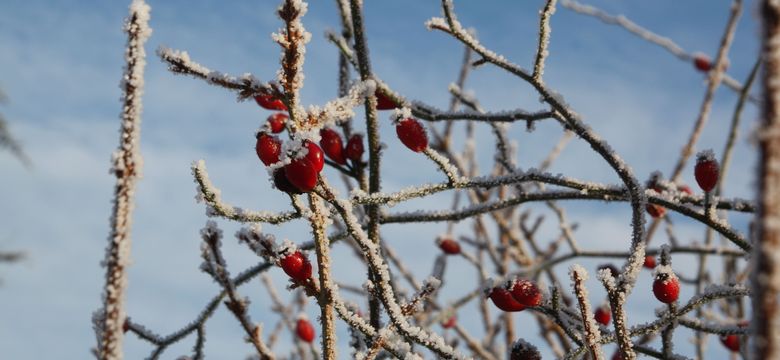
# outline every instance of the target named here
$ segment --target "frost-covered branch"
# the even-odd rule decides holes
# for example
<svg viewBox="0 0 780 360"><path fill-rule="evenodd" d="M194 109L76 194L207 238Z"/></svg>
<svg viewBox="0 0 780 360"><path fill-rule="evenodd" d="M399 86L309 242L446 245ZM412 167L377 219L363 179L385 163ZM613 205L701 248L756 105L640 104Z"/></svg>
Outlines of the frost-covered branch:
<svg viewBox="0 0 780 360"><path fill-rule="evenodd" d="M109 240L103 265L106 269L106 276L103 291L103 307L96 312L96 331L98 335L98 353L101 360L123 359L123 340L126 317L124 302L127 285L126 267L130 264L130 251L132 216L136 183L141 176L142 160L140 153L140 128L144 79L144 69L146 64L144 45L151 33L148 23L150 16L150 7L142 0L132 0L129 9L129 15L125 23L124 30L129 35L125 52L126 65L121 84L123 91L123 104L121 119L119 146L113 155L112 173L116 176Z"/></svg>

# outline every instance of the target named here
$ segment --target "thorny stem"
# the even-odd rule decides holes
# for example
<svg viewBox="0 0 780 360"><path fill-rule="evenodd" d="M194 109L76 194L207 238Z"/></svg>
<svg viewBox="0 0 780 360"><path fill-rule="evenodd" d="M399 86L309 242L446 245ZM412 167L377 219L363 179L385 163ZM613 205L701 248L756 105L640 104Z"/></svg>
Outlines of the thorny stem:
<svg viewBox="0 0 780 360"><path fill-rule="evenodd" d="M325 224L327 224L326 214L321 200L316 194L309 194L309 202L312 213L309 219L311 225L314 238L318 267L318 272L321 291L319 295L318 300L321 310L321 314L320 318L322 330L322 350L324 359L336 359L336 344L335 321L333 310L333 297L332 293L333 287L330 268L330 246L328 238L325 234Z"/></svg>
<svg viewBox="0 0 780 360"><path fill-rule="evenodd" d="M103 264L107 270L103 290L103 307L96 312L96 330L98 337L98 355L101 360L121 360L123 356L123 329L126 319L124 303L127 284L126 268L130 261L130 251L132 215L136 182L141 177L142 159L140 153L140 126L141 118L144 68L146 63L144 45L152 31L148 26L150 7L142 0L134 0L130 6L129 16L125 24L125 31L129 34L125 51L126 66L122 81L123 97L119 145L114 155L113 173L116 177L109 240Z"/></svg>
<svg viewBox="0 0 780 360"><path fill-rule="evenodd" d="M780 160L780 80L780 14L780 2L765 0L760 2L763 25L762 57L765 63L763 77L763 120L759 133L758 206L756 244L753 256L754 266L751 282L754 290L753 301L753 318L751 324L754 336L751 349L751 359L780 359L780 344L777 340L780 335L780 310L777 299L780 292L780 263L776 260L780 247L780 180L780 169L777 165Z"/></svg>

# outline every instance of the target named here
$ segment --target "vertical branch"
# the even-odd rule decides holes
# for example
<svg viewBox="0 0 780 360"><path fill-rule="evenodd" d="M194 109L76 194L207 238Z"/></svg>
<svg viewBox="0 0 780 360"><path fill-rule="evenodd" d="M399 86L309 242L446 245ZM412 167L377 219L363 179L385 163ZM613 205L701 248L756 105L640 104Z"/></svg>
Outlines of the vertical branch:
<svg viewBox="0 0 780 360"><path fill-rule="evenodd" d="M370 92L365 104L368 150L369 148L369 195L380 191L380 145L377 106L377 99L373 92ZM372 76L371 67L364 32L362 13L362 1L356 0L350 0L350 5L352 20L355 49L358 61L358 68L362 82L370 80ZM367 206L368 222L368 234L369 240L378 245L380 232L379 227L380 214L378 205L372 204ZM380 328L380 301L373 296L370 300L370 323L376 328ZM374 277L369 270L369 278L374 281Z"/></svg>
<svg viewBox="0 0 780 360"><path fill-rule="evenodd" d="M709 74L708 84L702 104L692 132L686 144L683 148L677 163L670 176L670 181L675 182L678 180L689 158L693 155L695 146L708 119L712 106L715 91L721 83L726 65L726 61L740 15L742 8L742 0L735 0L732 5L729 19L718 51L713 70Z"/></svg>
<svg viewBox="0 0 780 360"><path fill-rule="evenodd" d="M547 0L547 3L541 12L540 21L538 46L533 71L533 77L534 81L541 83L544 70L545 61L548 54L548 47L551 28L549 24L551 16L554 14L557 0Z"/></svg>
<svg viewBox="0 0 780 360"><path fill-rule="evenodd" d="M583 323L585 337L584 342L590 351L592 359L597 360L604 360L604 355L599 343L601 336L600 331L594 318L588 298L588 292L583 283L587 280L587 273L584 268L578 265L574 265L570 270L570 276L573 282L574 293L578 301Z"/></svg>
<svg viewBox="0 0 780 360"><path fill-rule="evenodd" d="M287 106L292 120L298 126L304 125L304 117L305 113L300 106L299 91L303 86L303 73L302 69L304 61L305 45L310 40L311 34L306 31L299 19L306 14L308 4L302 1L285 0L278 10L278 15L285 23L285 27L280 34L274 34L273 38L283 49L281 63L282 67L279 71L278 77L285 93Z"/></svg>
<svg viewBox="0 0 780 360"><path fill-rule="evenodd" d="M148 25L150 7L142 0L133 0L129 8L129 15L124 28L128 35L127 46L125 52L126 66L122 80L123 98L123 108L121 116L120 145L113 155L113 173L117 179L115 185L109 242L103 264L106 268L106 281L103 290L103 308L97 311L99 339L99 359L123 359L123 329L126 317L124 305L127 282L126 268L129 264L130 248L131 213L134 205L133 197L136 182L141 175L142 160L139 149L140 141L140 126L142 106L141 99L143 91L143 75L145 64L145 52L143 45L152 32Z"/></svg>
<svg viewBox="0 0 780 360"><path fill-rule="evenodd" d="M764 0L761 4L763 24L763 44L762 55L765 61L763 83L763 124L759 132L759 166L758 175L759 181L757 227L756 240L758 244L754 248L754 272L752 277L753 295L753 318L752 325L754 337L751 359L780 359L780 347L776 339L780 338L780 328L777 321L780 316L777 299L780 292L780 264L776 260L776 255L780 250L780 187L780 169L777 165L780 160L780 4L776 1Z"/></svg>
<svg viewBox="0 0 780 360"><path fill-rule="evenodd" d="M321 291L319 295L318 302L321 309L322 342L323 359L336 359L336 346L335 319L333 309L333 289L330 268L330 255L329 251L330 243L328 238L325 233L325 225L327 222L322 201L316 194L309 194L309 202L311 207L312 213L309 219L314 237L316 255L318 266L318 271Z"/></svg>

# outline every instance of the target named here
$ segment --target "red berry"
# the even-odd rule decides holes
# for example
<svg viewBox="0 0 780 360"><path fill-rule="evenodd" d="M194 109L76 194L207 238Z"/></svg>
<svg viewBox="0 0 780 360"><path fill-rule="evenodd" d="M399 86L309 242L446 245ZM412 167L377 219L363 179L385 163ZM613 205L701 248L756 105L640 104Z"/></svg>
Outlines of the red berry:
<svg viewBox="0 0 780 360"><path fill-rule="evenodd" d="M693 193L691 189L688 185L683 184L678 186L678 190L686 194L687 195L693 195Z"/></svg>
<svg viewBox="0 0 780 360"><path fill-rule="evenodd" d="M719 173L719 166L716 160L715 160L710 156L700 154L697 159L694 171L696 180L702 190L708 192L714 189L718 181Z"/></svg>
<svg viewBox="0 0 780 360"><path fill-rule="evenodd" d="M344 155L342 140L339 134L335 131L331 129L323 129L319 132L321 137L320 146L327 157L337 163L343 165L347 163Z"/></svg>
<svg viewBox="0 0 780 360"><path fill-rule="evenodd" d="M720 336L720 340L723 345L731 351L734 352L739 352L740 348L740 345L739 336L734 334L730 334L732 335Z"/></svg>
<svg viewBox="0 0 780 360"><path fill-rule="evenodd" d="M446 329L448 329L453 327L456 325L457 317L454 315L453 315L446 320L447 321L442 321L441 324L442 327Z"/></svg>
<svg viewBox="0 0 780 360"><path fill-rule="evenodd" d="M613 355L611 359L612 360L623 360L622 354L621 354L619 350L617 350Z"/></svg>
<svg viewBox="0 0 780 360"><path fill-rule="evenodd" d="M308 150L306 157L311 163L314 167L318 174L323 169L324 165L324 157L322 149L313 142L305 141L304 144Z"/></svg>
<svg viewBox="0 0 780 360"><path fill-rule="evenodd" d="M620 273L619 269L615 266L611 264L602 264L597 267L597 271L600 271L605 269L609 270L609 271L612 276L612 277L617 278L620 274Z"/></svg>
<svg viewBox="0 0 780 360"><path fill-rule="evenodd" d="M712 68L712 63L709 57L703 54L696 54L694 57L693 62L696 69L703 72L709 72Z"/></svg>
<svg viewBox="0 0 780 360"><path fill-rule="evenodd" d="M680 287L679 286L679 281L674 274L664 273L659 273L653 283L653 292L656 298L661 302L669 304L677 300L679 296Z"/></svg>
<svg viewBox="0 0 780 360"><path fill-rule="evenodd" d="M516 301L524 306L529 307L539 306L542 301L542 293L536 284L529 280L522 279L514 282L510 290L512 296Z"/></svg>
<svg viewBox="0 0 780 360"><path fill-rule="evenodd" d="M285 113L274 113L267 118L267 122L272 133L279 133L283 131L285 127L285 122L288 117Z"/></svg>
<svg viewBox="0 0 780 360"><path fill-rule="evenodd" d="M460 254L461 250L459 243L454 240L450 238L442 238L438 243L439 248L446 254L451 255L455 255Z"/></svg>
<svg viewBox="0 0 780 360"><path fill-rule="evenodd" d="M349 139L345 149L346 157L355 162L359 162L361 158L364 151L363 141L362 140L362 136L358 134L354 134Z"/></svg>
<svg viewBox="0 0 780 360"><path fill-rule="evenodd" d="M308 259L300 251L296 251L291 254L285 256L280 259L280 265L285 273L293 279L293 280L302 282L310 278L312 274L312 266Z"/></svg>
<svg viewBox="0 0 780 360"><path fill-rule="evenodd" d="M656 266L656 261L655 257L649 255L645 257L645 258L643 266L648 269L654 269Z"/></svg>
<svg viewBox="0 0 780 360"><path fill-rule="evenodd" d="M288 109L283 102L279 99L274 98L270 95L265 94L261 94L254 97L254 98L258 105L266 109L271 110L278 110L285 111Z"/></svg>
<svg viewBox="0 0 780 360"><path fill-rule="evenodd" d="M261 161L267 166L278 162L281 152L282 141L276 137L264 133L260 133L257 138L256 147L256 152Z"/></svg>
<svg viewBox="0 0 780 360"><path fill-rule="evenodd" d="M288 193L297 194L301 193L286 177L284 169L276 169L273 176L274 184L278 190Z"/></svg>
<svg viewBox="0 0 780 360"><path fill-rule="evenodd" d="M502 310L508 312L512 312L521 311L525 309L525 307L514 299L509 291L501 287L496 287L491 290L488 296L497 307Z"/></svg>
<svg viewBox="0 0 780 360"><path fill-rule="evenodd" d="M611 312L609 308L605 305L602 305L597 308L594 314L594 319L599 323L605 326L606 326L610 323L611 319Z"/></svg>
<svg viewBox="0 0 780 360"><path fill-rule="evenodd" d="M654 218L659 218L664 216L666 209L660 205L648 203L646 205L646 209L648 213L649 214Z"/></svg>
<svg viewBox="0 0 780 360"><path fill-rule="evenodd" d="M302 318L297 320L296 327L296 333L299 339L303 341L311 343L315 337L315 330L311 323L307 320Z"/></svg>
<svg viewBox="0 0 780 360"><path fill-rule="evenodd" d="M541 355L536 347L527 342L522 339L518 339L512 346L510 355L509 360L542 360Z"/></svg>
<svg viewBox="0 0 780 360"><path fill-rule="evenodd" d="M428 139L424 128L416 119L408 118L398 122L396 129L397 135L403 144L413 151L416 152L422 152L428 145Z"/></svg>
<svg viewBox="0 0 780 360"><path fill-rule="evenodd" d="M389 110L394 109L398 107L398 105L378 90L376 90L375 95L377 99L377 110Z"/></svg>
<svg viewBox="0 0 780 360"><path fill-rule="evenodd" d="M309 192L316 186L318 179L318 172L307 156L303 158L294 160L289 164L284 167L285 176L293 186L302 192Z"/></svg>

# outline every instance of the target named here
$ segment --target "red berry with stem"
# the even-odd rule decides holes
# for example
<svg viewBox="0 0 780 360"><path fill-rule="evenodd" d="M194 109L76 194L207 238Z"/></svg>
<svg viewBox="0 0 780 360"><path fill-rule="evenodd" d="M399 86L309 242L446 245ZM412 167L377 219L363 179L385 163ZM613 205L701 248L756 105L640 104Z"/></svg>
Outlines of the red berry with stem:
<svg viewBox="0 0 780 360"><path fill-rule="evenodd" d="M394 109L398 107L399 106L388 97L378 90L377 91L376 89L375 94L377 101L377 110L389 110Z"/></svg>
<svg viewBox="0 0 780 360"><path fill-rule="evenodd" d="M261 94L254 97L257 104L262 107L269 110L277 110L286 111L287 109L286 105L284 104L282 100L274 98L273 96L266 94Z"/></svg>
<svg viewBox="0 0 780 360"><path fill-rule="evenodd" d="M739 336L734 334L729 334L731 335L720 336L720 340L723 345L731 351L734 352L739 352L740 348L740 345Z"/></svg>
<svg viewBox="0 0 780 360"><path fill-rule="evenodd" d="M606 326L610 323L611 319L611 310L605 305L603 305L598 307L595 311L594 315L594 319L599 323L605 326Z"/></svg>
<svg viewBox="0 0 780 360"><path fill-rule="evenodd" d="M306 281L308 279L312 276L312 268L311 264L304 254L299 251L296 251L291 254L286 255L279 260L279 263L285 273L294 280L300 282Z"/></svg>
<svg viewBox="0 0 780 360"><path fill-rule="evenodd" d="M416 119L408 118L398 122L396 126L396 131L397 135L403 144L413 151L416 152L420 152L427 148L428 144L427 134L423 126Z"/></svg>
<svg viewBox="0 0 780 360"><path fill-rule="evenodd" d="M362 140L362 136L358 134L353 134L348 141L345 149L346 157L355 162L359 162L361 158L364 151L363 141Z"/></svg>
<svg viewBox="0 0 780 360"><path fill-rule="evenodd" d="M457 321L457 317L454 315L453 315L447 319L446 320L441 322L441 326L446 329L447 329L451 328L455 326Z"/></svg>
<svg viewBox="0 0 780 360"><path fill-rule="evenodd" d="M490 292L488 296L497 307L502 310L508 312L512 312L521 311L525 309L525 307L514 299L509 291L501 287L494 287Z"/></svg>
<svg viewBox="0 0 780 360"><path fill-rule="evenodd" d="M709 192L713 190L718 182L719 172L719 166L711 151L701 152L697 157L697 160L694 171L695 178L701 189L705 192Z"/></svg>
<svg viewBox="0 0 780 360"><path fill-rule="evenodd" d="M295 194L299 194L301 193L286 177L284 169L280 168L275 170L273 175L273 179L275 187L279 190L288 193Z"/></svg>
<svg viewBox="0 0 780 360"><path fill-rule="evenodd" d="M323 169L324 165L324 155L322 150L319 146L314 143L309 141L305 141L304 144L308 151L306 157L311 163L314 167L318 174Z"/></svg>
<svg viewBox="0 0 780 360"><path fill-rule="evenodd" d="M267 166L278 162L281 152L282 141L276 137L264 133L260 133L257 138L256 147L256 152L261 161Z"/></svg>
<svg viewBox="0 0 780 360"><path fill-rule="evenodd" d="M536 284L532 281L523 279L514 282L510 290L512 297L518 302L524 306L529 307L539 306L542 301L542 293Z"/></svg>
<svg viewBox="0 0 780 360"><path fill-rule="evenodd" d="M656 261L655 257L648 255L645 258L643 266L648 269L654 269L656 266Z"/></svg>
<svg viewBox="0 0 780 360"><path fill-rule="evenodd" d="M460 254L461 250L460 244L451 238L443 238L438 241L438 245L441 250L446 254L451 255L455 255Z"/></svg>
<svg viewBox="0 0 780 360"><path fill-rule="evenodd" d="M279 112L281 113L275 113L271 115L267 118L267 122L270 129L272 133L279 133L283 131L285 127L285 122L288 118L287 114Z"/></svg>
<svg viewBox="0 0 780 360"><path fill-rule="evenodd" d="M320 146L327 157L339 164L344 165L346 164L346 158L345 158L342 140L339 134L335 131L331 129L323 129L319 132L321 137Z"/></svg>
<svg viewBox="0 0 780 360"><path fill-rule="evenodd" d="M303 158L294 160L289 164L284 167L285 176L293 186L302 192L309 192L316 186L318 179L318 171L308 158L307 156Z"/></svg>
<svg viewBox="0 0 780 360"><path fill-rule="evenodd" d="M712 68L712 63L710 58L706 55L699 53L695 54L693 59L693 63L696 69L703 72L709 72Z"/></svg>
<svg viewBox="0 0 780 360"><path fill-rule="evenodd" d="M656 298L660 301L667 304L675 302L678 299L680 290L678 278L673 273L665 272L659 272L656 277L653 283L653 292Z"/></svg>
<svg viewBox="0 0 780 360"><path fill-rule="evenodd" d="M315 335L315 330L312 324L306 319L301 318L297 320L296 327L296 333L299 339L306 342L310 343L314 341Z"/></svg>

